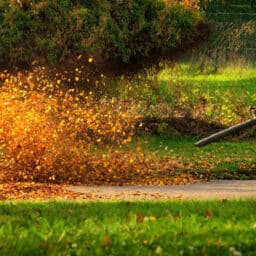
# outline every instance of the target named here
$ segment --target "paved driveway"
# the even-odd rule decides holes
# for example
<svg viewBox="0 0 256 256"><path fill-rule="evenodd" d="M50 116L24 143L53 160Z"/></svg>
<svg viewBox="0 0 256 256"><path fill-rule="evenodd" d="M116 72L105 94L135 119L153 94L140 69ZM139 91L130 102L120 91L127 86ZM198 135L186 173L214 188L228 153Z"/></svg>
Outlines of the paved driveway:
<svg viewBox="0 0 256 256"><path fill-rule="evenodd" d="M201 200L210 199L229 199L252 198L256 198L256 180L249 180L243 181L237 180L233 181L227 180L214 180L214 181L183 185L163 186L68 186L67 189L73 191L82 193L80 198L98 200L106 200L110 199L115 200L143 200L147 199L149 200L188 199L197 199Z"/></svg>

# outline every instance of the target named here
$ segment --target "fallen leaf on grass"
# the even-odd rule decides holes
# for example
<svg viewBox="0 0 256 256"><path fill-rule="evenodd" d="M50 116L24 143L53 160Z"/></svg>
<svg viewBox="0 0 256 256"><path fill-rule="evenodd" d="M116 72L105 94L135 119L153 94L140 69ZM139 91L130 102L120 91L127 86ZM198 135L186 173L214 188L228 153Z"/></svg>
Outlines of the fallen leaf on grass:
<svg viewBox="0 0 256 256"><path fill-rule="evenodd" d="M109 237L104 237L103 241L103 245L105 246L109 246L112 245L112 239Z"/></svg>
<svg viewBox="0 0 256 256"><path fill-rule="evenodd" d="M163 251L162 247L158 245L155 250L156 255L157 254L161 254Z"/></svg>
<svg viewBox="0 0 256 256"><path fill-rule="evenodd" d="M208 218L212 218L213 216L213 212L209 210L206 210L205 213L205 217Z"/></svg>
<svg viewBox="0 0 256 256"><path fill-rule="evenodd" d="M179 220L181 218L180 215L176 215L178 214L174 215L173 216L174 221L175 220Z"/></svg>
<svg viewBox="0 0 256 256"><path fill-rule="evenodd" d="M144 220L144 218L140 213L137 217L137 221L138 223L142 223Z"/></svg>
<svg viewBox="0 0 256 256"><path fill-rule="evenodd" d="M147 217L147 215L144 219L144 221L156 221L156 217L155 216L151 216Z"/></svg>

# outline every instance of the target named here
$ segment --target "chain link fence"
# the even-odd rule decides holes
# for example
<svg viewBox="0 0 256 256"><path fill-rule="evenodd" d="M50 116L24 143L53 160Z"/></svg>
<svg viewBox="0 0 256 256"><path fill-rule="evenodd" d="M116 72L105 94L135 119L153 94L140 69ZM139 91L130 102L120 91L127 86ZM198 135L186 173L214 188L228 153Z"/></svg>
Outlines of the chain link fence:
<svg viewBox="0 0 256 256"><path fill-rule="evenodd" d="M251 13L229 12L223 12L217 11L215 12L207 12L206 16L211 25L212 32L208 39L207 43L195 51L191 56L193 61L207 65L211 65L215 67L215 69L233 63L237 63L237 65L252 64L256 64L256 12Z"/></svg>
<svg viewBox="0 0 256 256"><path fill-rule="evenodd" d="M216 22L227 22L238 23L251 21L256 19L256 12L254 13L230 13L218 11L219 12L212 12L206 13L206 18L207 16L208 20L212 20Z"/></svg>

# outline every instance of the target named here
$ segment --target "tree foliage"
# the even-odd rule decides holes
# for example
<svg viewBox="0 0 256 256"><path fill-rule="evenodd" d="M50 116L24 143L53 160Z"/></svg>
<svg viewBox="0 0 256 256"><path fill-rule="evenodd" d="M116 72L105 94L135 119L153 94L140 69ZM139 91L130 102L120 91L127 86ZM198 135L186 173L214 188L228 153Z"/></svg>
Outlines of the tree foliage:
<svg viewBox="0 0 256 256"><path fill-rule="evenodd" d="M153 50L164 51L177 48L189 40L191 43L198 35L197 24L203 19L197 7L188 3L196 1L172 1L150 0L90 0L62 1L54 0L16 1L2 0L0 4L0 65L19 65L24 66L28 65L35 59L52 64L63 61L74 54L85 53L96 55L106 60L111 59L116 59L124 63L129 63L135 58L149 55Z"/></svg>

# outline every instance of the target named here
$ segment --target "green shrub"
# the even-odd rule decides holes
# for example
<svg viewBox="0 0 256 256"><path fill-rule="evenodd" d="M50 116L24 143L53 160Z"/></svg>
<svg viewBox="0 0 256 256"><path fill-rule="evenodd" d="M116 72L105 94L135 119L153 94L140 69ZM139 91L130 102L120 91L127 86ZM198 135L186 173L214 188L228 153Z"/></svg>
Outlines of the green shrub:
<svg viewBox="0 0 256 256"><path fill-rule="evenodd" d="M21 2L3 0L0 4L0 65L5 66L29 65L34 59L51 64L55 64L77 54L84 53L91 55L98 55L105 60L112 59L127 63L139 57L149 56L151 52L156 50L160 52L177 48L189 39L189 42L198 36L197 25L202 19L200 12L194 8L190 8L178 3L166 3L160 0L104 0L100 1L84 0L71 1L67 0L18 1Z"/></svg>

